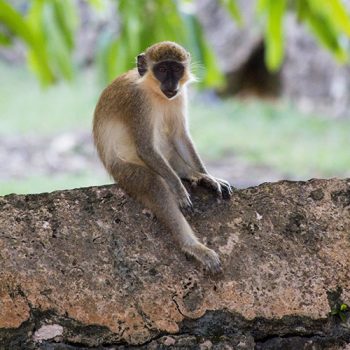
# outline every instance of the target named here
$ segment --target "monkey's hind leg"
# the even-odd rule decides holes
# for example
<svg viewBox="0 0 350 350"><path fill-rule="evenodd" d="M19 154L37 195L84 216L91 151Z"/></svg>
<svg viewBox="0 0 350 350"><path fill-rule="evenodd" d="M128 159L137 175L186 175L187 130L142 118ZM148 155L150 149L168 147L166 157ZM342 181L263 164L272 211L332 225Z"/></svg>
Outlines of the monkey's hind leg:
<svg viewBox="0 0 350 350"><path fill-rule="evenodd" d="M128 163L124 163L117 166L113 172L113 176L120 186L129 194L151 210L167 229L168 228L177 239L183 251L193 256L209 269L213 272L220 272L221 268L220 259L215 251L200 243L178 206L175 196L171 191L164 180L157 174L145 167Z"/></svg>

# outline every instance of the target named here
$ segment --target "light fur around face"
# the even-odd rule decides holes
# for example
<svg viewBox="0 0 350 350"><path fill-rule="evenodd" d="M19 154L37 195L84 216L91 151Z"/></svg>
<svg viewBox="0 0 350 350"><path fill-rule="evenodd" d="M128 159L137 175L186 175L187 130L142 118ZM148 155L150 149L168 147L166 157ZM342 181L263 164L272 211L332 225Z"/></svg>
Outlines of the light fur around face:
<svg viewBox="0 0 350 350"><path fill-rule="evenodd" d="M157 217L177 238L183 250L194 256L208 268L216 272L220 270L220 261L216 253L199 242L179 208L191 207L190 197L181 179L203 184L213 189L220 195L224 193L231 195L231 188L225 181L216 179L208 174L192 142L187 125L187 91L186 86L191 80L191 73L189 69L189 55L178 43L164 42L151 46L139 60L137 69L130 70L113 81L102 93L95 110L93 126L93 136L98 153L106 169L114 179L127 193L152 210ZM162 93L159 82L149 67L164 59L169 60L173 59L182 60L185 70L178 83L179 87L177 94L169 99Z"/></svg>
<svg viewBox="0 0 350 350"><path fill-rule="evenodd" d="M160 96L165 103L168 100L161 91L160 88L160 83L154 76L152 72L147 72L145 76L140 79L138 83L142 85L145 91L152 91L156 96L154 97L156 97ZM183 93L183 92L187 93L187 90L184 91L186 85L194 81L195 81L195 77L187 70L188 69L187 67L184 76L179 80L179 94ZM174 99L178 96L177 95L172 98L170 99Z"/></svg>

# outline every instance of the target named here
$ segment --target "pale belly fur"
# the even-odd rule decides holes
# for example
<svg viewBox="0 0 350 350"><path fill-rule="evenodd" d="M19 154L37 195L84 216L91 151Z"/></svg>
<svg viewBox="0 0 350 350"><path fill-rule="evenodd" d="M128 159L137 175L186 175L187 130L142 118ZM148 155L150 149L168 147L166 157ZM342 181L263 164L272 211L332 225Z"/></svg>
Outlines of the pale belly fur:
<svg viewBox="0 0 350 350"><path fill-rule="evenodd" d="M116 158L122 161L140 165L144 165L144 162L139 157L137 153L135 144L128 129L122 121L115 120L109 123L103 131L104 134L103 139L109 141L104 144L106 161L107 164L111 164ZM168 125L161 119L155 121L156 125L153 137L154 146L157 151L162 154L165 159L169 161L174 147L170 139L169 130Z"/></svg>

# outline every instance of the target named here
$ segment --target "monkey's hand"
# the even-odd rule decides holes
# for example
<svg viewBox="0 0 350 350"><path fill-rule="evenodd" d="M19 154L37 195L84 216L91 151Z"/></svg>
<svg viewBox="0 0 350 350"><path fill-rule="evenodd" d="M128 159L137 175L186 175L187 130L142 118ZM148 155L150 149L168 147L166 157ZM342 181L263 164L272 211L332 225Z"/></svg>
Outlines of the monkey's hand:
<svg viewBox="0 0 350 350"><path fill-rule="evenodd" d="M223 198L227 198L231 197L233 192L232 189L231 185L226 181L221 179L216 178L208 174L199 174L196 178L197 183L215 191L218 195L219 196Z"/></svg>
<svg viewBox="0 0 350 350"><path fill-rule="evenodd" d="M184 209L188 209L192 208L192 204L189 193L188 192L184 186L180 181L177 187L174 192L175 192L176 196L177 196L180 208Z"/></svg>

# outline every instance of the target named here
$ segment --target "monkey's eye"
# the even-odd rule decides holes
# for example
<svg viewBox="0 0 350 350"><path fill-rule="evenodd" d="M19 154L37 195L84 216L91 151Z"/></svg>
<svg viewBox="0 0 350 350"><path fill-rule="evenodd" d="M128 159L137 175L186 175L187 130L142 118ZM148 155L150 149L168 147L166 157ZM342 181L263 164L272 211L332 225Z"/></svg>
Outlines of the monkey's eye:
<svg viewBox="0 0 350 350"><path fill-rule="evenodd" d="M160 66L158 69L159 72L164 73L166 72L166 68L164 66Z"/></svg>
<svg viewBox="0 0 350 350"><path fill-rule="evenodd" d="M180 66L174 66L173 69L174 72L180 72L182 69L182 67Z"/></svg>

